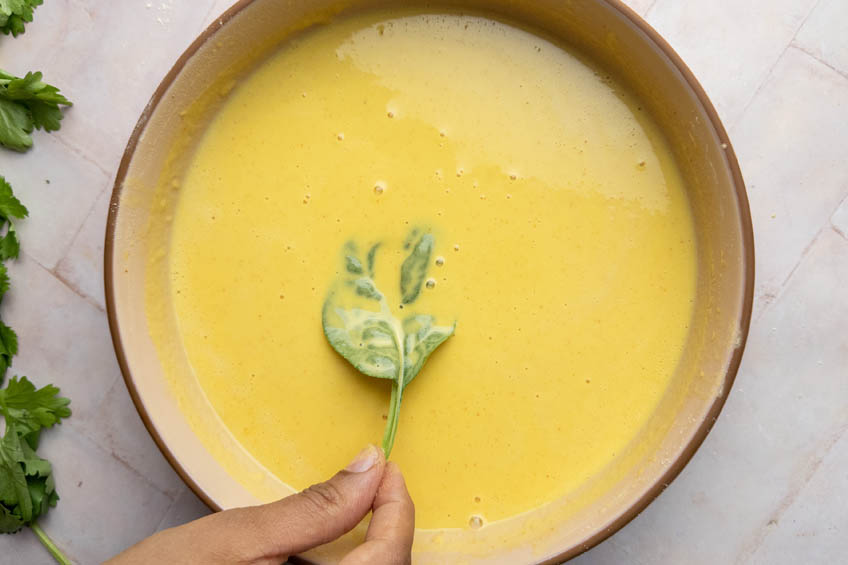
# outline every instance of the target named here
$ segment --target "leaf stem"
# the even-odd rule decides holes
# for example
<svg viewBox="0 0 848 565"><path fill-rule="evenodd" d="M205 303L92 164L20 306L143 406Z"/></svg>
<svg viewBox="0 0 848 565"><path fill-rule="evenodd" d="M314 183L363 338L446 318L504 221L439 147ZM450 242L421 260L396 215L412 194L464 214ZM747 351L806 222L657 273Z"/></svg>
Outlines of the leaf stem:
<svg viewBox="0 0 848 565"><path fill-rule="evenodd" d="M397 430L402 394L397 383L393 383L391 394L389 411L382 444L383 450L387 459L392 449L394 443Z"/></svg>
<svg viewBox="0 0 848 565"><path fill-rule="evenodd" d="M33 522L30 526L33 532L39 540L49 552L59 565L73 565L72 563L62 552L49 537L43 529L39 526L37 522Z"/></svg>

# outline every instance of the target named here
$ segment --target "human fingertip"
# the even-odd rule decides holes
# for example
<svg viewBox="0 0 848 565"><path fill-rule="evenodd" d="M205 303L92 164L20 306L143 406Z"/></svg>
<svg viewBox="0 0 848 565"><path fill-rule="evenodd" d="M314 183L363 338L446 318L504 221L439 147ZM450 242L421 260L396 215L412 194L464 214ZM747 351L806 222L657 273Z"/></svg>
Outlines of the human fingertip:
<svg viewBox="0 0 848 565"><path fill-rule="evenodd" d="M369 443L344 469L349 472L358 473L366 472L375 466L383 457L381 451L375 446Z"/></svg>

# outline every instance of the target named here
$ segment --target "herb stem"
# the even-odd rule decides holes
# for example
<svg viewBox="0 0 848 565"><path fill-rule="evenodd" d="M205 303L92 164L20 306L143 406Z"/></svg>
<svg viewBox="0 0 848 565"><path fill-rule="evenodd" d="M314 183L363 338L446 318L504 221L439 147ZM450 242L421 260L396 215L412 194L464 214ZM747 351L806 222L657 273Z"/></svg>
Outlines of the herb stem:
<svg viewBox="0 0 848 565"><path fill-rule="evenodd" d="M393 383L391 392L389 412L383 438L382 446L386 458L388 458L394 443L398 425L398 420L400 409L402 394L397 383Z"/></svg>
<svg viewBox="0 0 848 565"><path fill-rule="evenodd" d="M33 522L30 527L36 536L57 562L61 565L73 565L72 563L55 544L37 522Z"/></svg>

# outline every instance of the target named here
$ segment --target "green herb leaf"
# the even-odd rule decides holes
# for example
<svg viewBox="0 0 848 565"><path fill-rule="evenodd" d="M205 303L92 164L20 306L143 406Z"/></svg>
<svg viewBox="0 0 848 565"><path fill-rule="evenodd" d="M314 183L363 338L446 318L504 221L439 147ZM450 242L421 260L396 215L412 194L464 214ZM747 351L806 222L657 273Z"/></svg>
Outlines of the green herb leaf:
<svg viewBox="0 0 848 565"><path fill-rule="evenodd" d="M9 286L10 282L7 270L4 264L0 263L0 300L3 296L9 290Z"/></svg>
<svg viewBox="0 0 848 565"><path fill-rule="evenodd" d="M16 231L12 222L12 218L25 218L28 214L27 210L14 195L11 187L4 177L0 176L0 231L8 223L6 234L0 238L0 261L4 261L11 258L17 258L20 250L20 246ZM5 289L8 289L8 280L6 279Z"/></svg>
<svg viewBox="0 0 848 565"><path fill-rule="evenodd" d="M432 315L412 315L403 321L404 343L404 388L408 385L421 369L431 353L454 333L456 324L449 326L437 326Z"/></svg>
<svg viewBox="0 0 848 565"><path fill-rule="evenodd" d="M25 524L32 520L32 501L30 497L23 465L24 457L21 439L13 425L7 427L6 432L0 443L0 502L10 514L17 516Z"/></svg>
<svg viewBox="0 0 848 565"><path fill-rule="evenodd" d="M7 427L6 432L0 443L0 533L13 533L25 525L30 525L38 518L46 513L50 507L55 506L59 498L55 490L52 466L48 461L38 456L30 445L25 441L21 441L22 437L21 430L13 423Z"/></svg>
<svg viewBox="0 0 848 565"><path fill-rule="evenodd" d="M34 8L42 4L44 0L0 0L0 32L6 35L10 33L15 37L25 32L25 23L32 22Z"/></svg>
<svg viewBox="0 0 848 565"><path fill-rule="evenodd" d="M15 259L18 257L20 250L20 245L14 227L10 224L6 235L0 238L0 261L4 261L10 259Z"/></svg>
<svg viewBox="0 0 848 565"><path fill-rule="evenodd" d="M3 176L0 176L0 215L5 220L9 221L13 218L22 219L28 216L28 210L15 196L10 185Z"/></svg>
<svg viewBox="0 0 848 565"><path fill-rule="evenodd" d="M368 273L369 277L373 279L375 276L375 268L376 252L380 246L380 242L371 247L367 255L367 265Z"/></svg>
<svg viewBox="0 0 848 565"><path fill-rule="evenodd" d="M369 278L364 277L355 280L352 284L356 294L365 298L373 300L380 301L383 297L377 288L374 282Z"/></svg>
<svg viewBox="0 0 848 565"><path fill-rule="evenodd" d="M71 564L35 521L58 503L51 463L36 454L42 429L53 425L70 416L69 400L58 396L60 390L52 384L38 389L25 377L13 377L0 392L0 413L5 421L5 432L0 441L0 533L13 533L28 525L58 563ZM57 104L70 104L55 88L42 82L40 73L28 73L24 79L17 79L0 70L0 143L22 151L33 144L29 134L35 126L49 131L58 129L61 115ZM14 195L8 182L0 175L0 234L5 227L5 235L0 236L0 300L9 288L9 279L4 260L18 257L20 246L12 219L27 217L28 211ZM0 385L18 349L17 335L0 320ZM28 13L16 12L17 21L7 18L12 8L27 7L25 0L0 0L0 25L13 23L12 30L24 31L21 23ZM29 2L28 16L31 21L31 6L41 4L39 0Z"/></svg>
<svg viewBox="0 0 848 565"><path fill-rule="evenodd" d="M32 504L32 522L48 512L49 508L55 506L59 498L55 490L55 482L53 476L52 466L49 461L38 456L30 445L25 440L21 445L24 458L22 462L27 482L27 487Z"/></svg>
<svg viewBox="0 0 848 565"><path fill-rule="evenodd" d="M0 97L0 144L16 151L25 151L32 146L32 139L29 134L33 131L34 125L27 109L27 108L10 100Z"/></svg>
<svg viewBox="0 0 848 565"><path fill-rule="evenodd" d="M362 266L353 243L348 243L343 250L345 268L342 278L329 293L323 307L322 322L324 333L332 348L363 374L377 378L393 380L388 418L383 440L383 448L388 458L395 439L403 390L420 371L430 354L454 332L455 326L438 326L433 316L413 313L402 322L393 315L385 297L374 281L375 261L379 243L370 248L366 261L368 276L363 276ZM428 234L419 239L401 270L401 290L414 284L418 280L415 295L419 294L434 242L432 236ZM403 278L406 273L408 281L404 285Z"/></svg>
<svg viewBox="0 0 848 565"><path fill-rule="evenodd" d="M434 243L434 237L430 234L424 234L419 239L413 248L409 256L406 258L401 267L401 273L400 284L402 300L403 305L410 304L416 300L419 295L426 276Z"/></svg>
<svg viewBox="0 0 848 565"><path fill-rule="evenodd" d="M363 268L361 263L356 257L349 255L345 256L346 264L346 270L350 273L359 275L363 274Z"/></svg>
<svg viewBox="0 0 848 565"><path fill-rule="evenodd" d="M16 77L0 69L0 144L18 151L24 151L33 145L30 133L35 129L43 129L48 132L58 130L62 116L61 106L72 106L71 102L60 93L58 88L42 81L42 72L29 72L22 78ZM3 2L9 0L0 0L0 6Z"/></svg>
<svg viewBox="0 0 848 565"><path fill-rule="evenodd" d="M5 419L7 427L14 424L22 435L29 435L46 427L50 427L71 415L71 411L69 407L70 399L58 396L60 390L52 385L47 385L38 390L26 377L12 377L5 389L0 389L0 411Z"/></svg>
<svg viewBox="0 0 848 565"><path fill-rule="evenodd" d="M14 514L5 507L3 503L0 503L0 534L5 534L18 532L24 525L24 523L20 517ZM0 481L7 480L2 470L0 470Z"/></svg>
<svg viewBox="0 0 848 565"><path fill-rule="evenodd" d="M356 308L346 309L336 306L332 294L325 303L323 318L324 333L328 341L335 350L358 370L366 375L378 378L395 379L401 366L400 349L396 335L396 320L389 314Z"/></svg>
<svg viewBox="0 0 848 565"><path fill-rule="evenodd" d="M18 342L16 333L4 323L0 320L0 383L1 385L5 374L11 364L12 357L17 354L18 346Z"/></svg>

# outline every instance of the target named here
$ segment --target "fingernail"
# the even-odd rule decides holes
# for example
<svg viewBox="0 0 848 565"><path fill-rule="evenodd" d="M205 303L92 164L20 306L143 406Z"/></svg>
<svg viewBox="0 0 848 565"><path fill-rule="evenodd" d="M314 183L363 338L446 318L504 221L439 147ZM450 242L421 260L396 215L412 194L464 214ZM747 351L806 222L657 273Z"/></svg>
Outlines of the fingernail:
<svg viewBox="0 0 848 565"><path fill-rule="evenodd" d="M364 449L349 463L345 469L346 471L358 473L364 472L372 468L378 462L378 452L375 446L369 445Z"/></svg>

